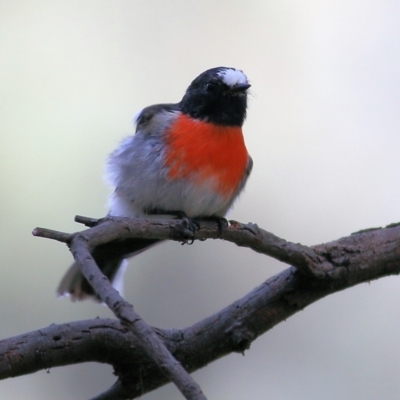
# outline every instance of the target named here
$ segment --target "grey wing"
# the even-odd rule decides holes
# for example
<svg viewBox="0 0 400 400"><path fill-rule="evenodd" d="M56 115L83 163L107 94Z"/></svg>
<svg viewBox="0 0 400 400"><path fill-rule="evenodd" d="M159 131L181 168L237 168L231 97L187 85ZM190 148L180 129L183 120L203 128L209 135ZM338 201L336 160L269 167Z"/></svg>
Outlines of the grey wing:
<svg viewBox="0 0 400 400"><path fill-rule="evenodd" d="M175 104L158 104L146 107L137 115L136 120L136 134L141 133L153 135L162 133L171 121L176 117L176 113L180 111L179 103Z"/></svg>
<svg viewBox="0 0 400 400"><path fill-rule="evenodd" d="M109 155L106 165L106 182L111 186L116 188L129 184L130 179L136 179L146 168L149 163L148 158L154 157L160 150L163 144L163 133L172 123L176 117L179 111L179 104L157 104L145 108L135 117L136 127L135 135L129 136L122 140L119 146Z"/></svg>
<svg viewBox="0 0 400 400"><path fill-rule="evenodd" d="M154 204L158 204L163 196L162 190L166 184L166 172L164 167L165 133L180 113L178 104L160 104L147 107L139 113L136 119L137 126L135 135L125 138L114 152L110 154L106 166L106 180L115 190L109 201L111 215L118 216L137 217L143 215L146 208L155 208Z"/></svg>

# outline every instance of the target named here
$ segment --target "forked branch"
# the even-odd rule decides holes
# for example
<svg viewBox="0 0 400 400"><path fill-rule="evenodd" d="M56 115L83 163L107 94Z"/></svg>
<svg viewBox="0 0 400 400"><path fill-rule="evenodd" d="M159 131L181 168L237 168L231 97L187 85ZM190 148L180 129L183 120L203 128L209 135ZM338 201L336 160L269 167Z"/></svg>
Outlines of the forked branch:
<svg viewBox="0 0 400 400"><path fill-rule="evenodd" d="M78 361L72 356L78 350L79 360L107 362L113 365L118 378L115 385L95 399L121 399L137 397L175 378L171 370L165 371L165 363L160 366L158 355L151 354L160 342L189 373L231 352L242 352L248 348L253 340L280 322L322 297L357 284L400 272L400 226L394 224L385 228L361 232L329 243L308 247L288 242L251 224L232 223L220 232L216 223L209 221L199 221L199 228L194 235L194 239L220 238L268 255L293 266L268 280L244 297L223 310L187 329L168 331L149 327L134 312L132 307L123 300L98 273L90 251L98 245L113 246L114 241L128 241L138 237L158 239L187 240L189 234L180 220L154 220L115 218L99 220L78 217L79 221L91 226L88 230L74 234L67 234L40 228L35 229L34 235L54 239L68 244L100 297L110 306L119 318L123 325L107 320L99 320L55 326L0 342L0 379L58 365L71 364ZM85 330L97 332L100 337L108 332L107 345L101 340L93 341L93 335L82 335ZM200 390L194 383L192 394L185 393L185 398L203 398ZM46 357L37 357L38 340L47 350ZM107 361L103 352L86 350L108 346ZM177 370L177 387L186 376ZM142 335L147 333L155 340L144 341ZM63 358L49 357L54 353L63 353ZM29 353L35 351L34 363L30 362ZM144 331L135 327L138 322L144 326ZM79 340L71 340L74 335L78 335ZM44 336L48 337L48 342L42 340Z"/></svg>

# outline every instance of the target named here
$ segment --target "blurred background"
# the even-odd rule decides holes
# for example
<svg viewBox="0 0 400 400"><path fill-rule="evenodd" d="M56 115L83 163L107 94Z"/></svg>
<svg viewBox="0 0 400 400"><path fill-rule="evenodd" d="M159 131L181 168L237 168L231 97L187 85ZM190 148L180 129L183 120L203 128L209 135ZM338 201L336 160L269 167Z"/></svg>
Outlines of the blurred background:
<svg viewBox="0 0 400 400"><path fill-rule="evenodd" d="M267 0L232 1L76 0L0 1L0 130L1 228L0 335L1 339L57 323L111 315L106 308L90 302L77 303L55 298L55 288L72 259L65 245L31 236L32 229L39 226L70 232L83 228L72 221L75 214L97 217L105 216L109 190L102 181L104 160L123 137L133 133L132 118L139 109L154 103L179 101L191 80L204 70L216 66L232 66L244 70L253 84L244 136L255 164L249 183L228 217L244 222L257 222L260 226L288 240L310 245L337 239L358 230L400 221L400 134L400 3L396 1L317 0L289 1ZM400 279L392 276L333 295L314 304L258 339L244 355L232 354L193 374L210 399L392 399L400 397L399 373L400 369ZM135 258L127 272L125 295L147 322L161 328L183 328L223 308L287 266L265 257L217 240L185 246L169 242ZM2 399L86 399L106 389L115 379L110 366L81 364L0 382ZM145 400L175 399L182 398L171 384L141 397Z"/></svg>

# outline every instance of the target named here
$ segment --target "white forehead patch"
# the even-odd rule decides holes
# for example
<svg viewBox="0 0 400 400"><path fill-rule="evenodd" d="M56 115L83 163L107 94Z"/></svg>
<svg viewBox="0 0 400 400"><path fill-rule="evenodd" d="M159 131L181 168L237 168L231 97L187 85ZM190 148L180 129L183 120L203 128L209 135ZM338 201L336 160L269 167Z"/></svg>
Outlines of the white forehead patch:
<svg viewBox="0 0 400 400"><path fill-rule="evenodd" d="M243 84L248 83L248 81L246 76L241 70L233 69L225 69L219 72L218 71L218 75L225 84L231 87L232 87L238 84Z"/></svg>

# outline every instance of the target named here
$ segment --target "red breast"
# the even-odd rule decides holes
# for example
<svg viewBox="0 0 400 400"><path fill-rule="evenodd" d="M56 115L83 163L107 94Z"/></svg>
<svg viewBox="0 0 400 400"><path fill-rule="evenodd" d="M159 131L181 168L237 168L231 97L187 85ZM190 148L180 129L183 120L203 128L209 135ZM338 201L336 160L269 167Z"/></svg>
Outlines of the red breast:
<svg viewBox="0 0 400 400"><path fill-rule="evenodd" d="M181 114L175 121L166 134L166 144L167 148L166 159L166 164L169 168L169 178L174 179L184 178L194 179L201 183L211 178L218 182L217 192L228 199L236 190L241 182L246 170L249 156L245 145L241 127L235 126L224 126L194 119L185 114Z"/></svg>

